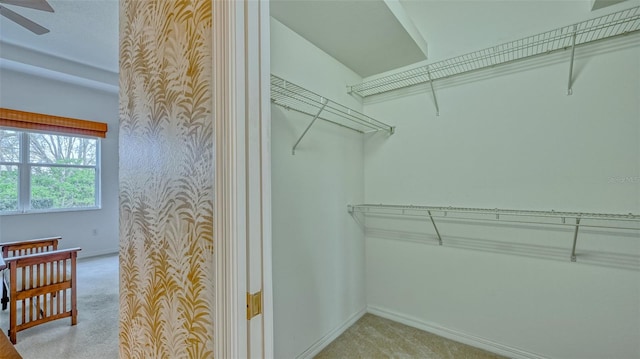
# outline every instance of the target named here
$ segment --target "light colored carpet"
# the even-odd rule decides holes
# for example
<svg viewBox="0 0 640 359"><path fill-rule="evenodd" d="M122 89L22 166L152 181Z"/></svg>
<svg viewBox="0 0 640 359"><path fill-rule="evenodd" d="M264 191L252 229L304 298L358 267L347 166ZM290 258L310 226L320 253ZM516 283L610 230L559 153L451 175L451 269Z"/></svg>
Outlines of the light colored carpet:
<svg viewBox="0 0 640 359"><path fill-rule="evenodd" d="M94 358L107 359L118 359L119 298L118 293L119 278L118 269L118 255L111 255L78 260L78 324L71 327L69 318L54 321L19 332L17 349L24 359L90 359ZM361 358L365 359L394 358L449 359L453 358L472 359L493 359L502 357L492 353L443 338L427 332L366 313L362 318L316 356L317 359L341 358ZM8 310L0 312L0 328L6 333L9 319Z"/></svg>
<svg viewBox="0 0 640 359"><path fill-rule="evenodd" d="M95 358L114 359L118 358L118 335L119 321L118 317L119 299L119 292L118 255L111 255L78 260L77 266L78 284L77 290L78 300L78 322L76 326L70 326L70 318L61 319L18 332L16 349L26 359L53 359L57 358L72 359L88 359ZM0 312L0 328L6 333L9 321L8 310Z"/></svg>
<svg viewBox="0 0 640 359"><path fill-rule="evenodd" d="M365 315L318 354L315 359L347 358L351 359L406 358L435 359L496 359L504 357L460 343L411 327L393 321L369 314Z"/></svg>

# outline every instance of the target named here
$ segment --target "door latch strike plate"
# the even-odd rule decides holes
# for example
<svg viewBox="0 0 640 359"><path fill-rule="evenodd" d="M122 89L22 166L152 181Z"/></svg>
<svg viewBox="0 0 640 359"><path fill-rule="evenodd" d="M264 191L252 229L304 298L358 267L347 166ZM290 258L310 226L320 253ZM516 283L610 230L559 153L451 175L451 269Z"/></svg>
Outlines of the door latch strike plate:
<svg viewBox="0 0 640 359"><path fill-rule="evenodd" d="M247 293L247 320L251 320L254 317L262 313L262 292L260 291L253 294Z"/></svg>

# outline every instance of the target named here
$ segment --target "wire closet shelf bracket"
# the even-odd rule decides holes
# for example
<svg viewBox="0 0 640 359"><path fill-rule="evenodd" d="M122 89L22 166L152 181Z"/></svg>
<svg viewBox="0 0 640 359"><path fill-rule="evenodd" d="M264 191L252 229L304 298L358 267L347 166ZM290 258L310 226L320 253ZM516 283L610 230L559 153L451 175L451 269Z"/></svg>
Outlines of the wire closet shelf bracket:
<svg viewBox="0 0 640 359"><path fill-rule="evenodd" d="M292 148L292 152L294 155L297 147L302 139L307 133L317 119L321 119L330 123L361 133L367 133L383 131L393 135L395 127L379 121L304 88L283 79L275 75L271 75L271 102L284 108L290 110L305 114L313 118Z"/></svg>
<svg viewBox="0 0 640 359"><path fill-rule="evenodd" d="M477 221L497 221L505 223L527 224L545 226L564 226L573 228L573 240L570 258L573 263L577 261L576 250L579 228L597 228L615 230L640 231L640 215L632 214L589 213L546 211L475 208L402 205L376 204L361 204L357 205L347 205L349 214L362 213L366 215L382 215L402 217L428 217L434 228L439 244L443 244L442 237L437 227L435 219L440 218L446 218L458 220Z"/></svg>
<svg viewBox="0 0 640 359"><path fill-rule="evenodd" d="M429 64L400 72L347 87L349 93L354 93L362 97L370 96L407 87L425 83L431 83L433 93L433 81L450 77L482 69L555 52L561 50L571 49L571 55L569 71L568 94L572 94L572 76L575 47L597 41L637 32L640 28L640 6L631 8L538 34ZM437 100L435 104L437 110Z"/></svg>

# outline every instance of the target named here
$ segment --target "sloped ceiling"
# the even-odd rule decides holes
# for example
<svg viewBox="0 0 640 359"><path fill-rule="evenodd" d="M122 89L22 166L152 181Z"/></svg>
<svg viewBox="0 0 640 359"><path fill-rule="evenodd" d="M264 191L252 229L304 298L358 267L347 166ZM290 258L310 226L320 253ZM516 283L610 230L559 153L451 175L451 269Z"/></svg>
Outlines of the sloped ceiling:
<svg viewBox="0 0 640 359"><path fill-rule="evenodd" d="M407 33L406 24L389 9L388 3L400 4L428 46L429 63L578 21L612 12L627 7L640 5L640 0L582 0L560 1L510 0L500 1L478 0L454 1L430 0L271 0L272 16L364 77L418 62L426 58L415 40L415 34ZM52 30L48 34L37 36L8 20L0 16L0 66L8 60L63 72L83 69L77 76L84 77L91 67L102 74L93 78L100 82L106 76L112 76L111 83L117 85L118 59L118 22L119 0L48 0L55 12L51 13L10 5L4 5ZM58 66L63 59L70 60L63 71ZM36 56L42 52L47 56Z"/></svg>
<svg viewBox="0 0 640 359"><path fill-rule="evenodd" d="M54 13L45 12L12 5L3 5L49 29L49 33L42 35L35 35L15 23L4 18L0 18L0 41L73 61L115 73L118 71L118 14L119 4L118 0L47 0L54 9ZM0 57L6 57L3 53L4 46L0 46Z"/></svg>
<svg viewBox="0 0 640 359"><path fill-rule="evenodd" d="M425 60L426 56L401 22L392 12L383 0L350 1L288 0L272 0L270 6L270 15L363 77L383 72Z"/></svg>
<svg viewBox="0 0 640 359"><path fill-rule="evenodd" d="M501 1L472 0L460 1L430 1L400 0L407 12L414 20L420 32L424 34L429 46L429 55L428 64L540 33L631 7L640 5L640 0L627 0L596 10L592 10L592 0L548 1L515 0Z"/></svg>

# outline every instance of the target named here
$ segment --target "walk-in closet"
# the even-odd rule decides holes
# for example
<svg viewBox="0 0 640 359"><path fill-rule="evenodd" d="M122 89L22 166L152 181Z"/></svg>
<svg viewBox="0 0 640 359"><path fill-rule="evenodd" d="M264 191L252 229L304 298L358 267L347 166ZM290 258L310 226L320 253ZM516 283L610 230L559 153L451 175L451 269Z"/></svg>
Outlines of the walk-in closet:
<svg viewBox="0 0 640 359"><path fill-rule="evenodd" d="M640 4L634 0L612 2L596 0L551 2L518 1L272 1L271 5L271 110L273 314L275 358L312 358L367 313L511 358L640 358L640 86Z"/></svg>

